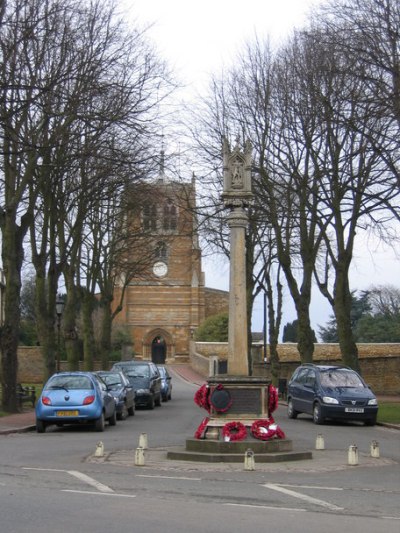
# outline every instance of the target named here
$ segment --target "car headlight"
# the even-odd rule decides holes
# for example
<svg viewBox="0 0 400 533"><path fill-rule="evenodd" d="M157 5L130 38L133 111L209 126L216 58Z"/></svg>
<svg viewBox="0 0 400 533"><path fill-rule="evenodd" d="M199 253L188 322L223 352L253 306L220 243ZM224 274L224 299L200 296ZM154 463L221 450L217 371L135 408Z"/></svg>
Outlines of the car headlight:
<svg viewBox="0 0 400 533"><path fill-rule="evenodd" d="M337 399L332 397L327 396L323 396L322 399L323 403L330 404L337 404L339 403Z"/></svg>
<svg viewBox="0 0 400 533"><path fill-rule="evenodd" d="M138 389L137 391L136 389L136 394L150 394L150 390L148 389Z"/></svg>
<svg viewBox="0 0 400 533"><path fill-rule="evenodd" d="M368 402L368 405L378 405L378 402L376 398L372 398L374 399L370 399Z"/></svg>

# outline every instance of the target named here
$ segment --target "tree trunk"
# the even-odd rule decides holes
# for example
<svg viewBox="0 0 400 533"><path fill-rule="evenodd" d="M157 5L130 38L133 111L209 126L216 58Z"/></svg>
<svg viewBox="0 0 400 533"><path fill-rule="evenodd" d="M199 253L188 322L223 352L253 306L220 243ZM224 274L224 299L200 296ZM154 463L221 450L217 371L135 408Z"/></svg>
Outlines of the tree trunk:
<svg viewBox="0 0 400 533"><path fill-rule="evenodd" d="M93 295L87 292L86 291L83 298L82 307L82 317L83 329L82 333L83 337L83 364L84 370L89 371L93 371L93 364L95 349L95 344L93 323L92 319L93 307Z"/></svg>
<svg viewBox="0 0 400 533"><path fill-rule="evenodd" d="M112 316L109 299L100 301L102 312L102 318L101 339L100 344L102 369L108 370L109 366L109 356L111 348Z"/></svg>
<svg viewBox="0 0 400 533"><path fill-rule="evenodd" d="M358 357L358 349L354 339L351 324L351 304L352 300L348 280L347 272L339 272L337 269L334 290L334 310L337 326L337 330L339 342L343 363L356 371L360 373L360 367Z"/></svg>
<svg viewBox="0 0 400 533"><path fill-rule="evenodd" d="M22 233L14 221L6 217L5 223L2 228L2 236L3 240L2 251L2 257L5 276L4 305L4 323L1 329L0 343L1 347L1 364L2 370L1 374L2 390L2 410L9 412L18 412L18 404L16 394L16 387L18 375L18 359L17 354L20 320L21 269L24 256L23 243L23 237Z"/></svg>
<svg viewBox="0 0 400 533"><path fill-rule="evenodd" d="M68 370L75 371L79 369L79 351L78 340L76 330L77 300L77 290L74 282L73 269L69 267L65 269L65 279L67 291L67 298L63 316L63 330L66 353L67 353L68 366Z"/></svg>

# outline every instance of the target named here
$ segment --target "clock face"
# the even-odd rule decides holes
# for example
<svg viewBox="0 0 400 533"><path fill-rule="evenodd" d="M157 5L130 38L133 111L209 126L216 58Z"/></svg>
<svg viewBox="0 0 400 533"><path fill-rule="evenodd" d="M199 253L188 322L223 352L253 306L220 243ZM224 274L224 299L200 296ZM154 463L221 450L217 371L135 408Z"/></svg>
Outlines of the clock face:
<svg viewBox="0 0 400 533"><path fill-rule="evenodd" d="M161 261L157 261L153 266L153 272L155 276L160 277L166 276L168 271L168 267L167 267L166 263L165 263Z"/></svg>

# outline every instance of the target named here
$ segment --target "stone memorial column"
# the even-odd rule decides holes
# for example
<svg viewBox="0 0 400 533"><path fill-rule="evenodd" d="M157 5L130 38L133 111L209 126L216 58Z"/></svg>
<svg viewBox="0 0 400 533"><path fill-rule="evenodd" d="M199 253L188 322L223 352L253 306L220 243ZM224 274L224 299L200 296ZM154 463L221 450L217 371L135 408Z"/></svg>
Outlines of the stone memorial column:
<svg viewBox="0 0 400 533"><path fill-rule="evenodd" d="M227 217L227 222L230 229L230 271L229 304L228 360L228 376L249 376L248 361L247 305L246 284L246 261L245 234L248 222L248 217L244 208L250 204L253 198L251 187L251 144L247 142L243 153L240 149L238 140L232 152L228 143L225 139L223 147L224 171L224 190L222 196L225 207L231 211Z"/></svg>

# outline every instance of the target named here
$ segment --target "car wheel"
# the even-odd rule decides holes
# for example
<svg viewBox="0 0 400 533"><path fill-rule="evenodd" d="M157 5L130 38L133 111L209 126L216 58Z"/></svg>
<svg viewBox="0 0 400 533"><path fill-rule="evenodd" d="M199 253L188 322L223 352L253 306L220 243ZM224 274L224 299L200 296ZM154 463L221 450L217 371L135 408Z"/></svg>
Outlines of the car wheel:
<svg viewBox="0 0 400 533"><path fill-rule="evenodd" d="M128 408L128 412L129 416L134 416L135 414L135 405L133 404L132 406Z"/></svg>
<svg viewBox="0 0 400 533"><path fill-rule="evenodd" d="M377 421L376 417L372 417L374 418L368 419L364 422L366 426L372 426L376 425L376 419Z"/></svg>
<svg viewBox="0 0 400 533"><path fill-rule="evenodd" d="M36 422L36 429L38 433L44 433L46 430L46 425L44 421L37 419Z"/></svg>
<svg viewBox="0 0 400 533"><path fill-rule="evenodd" d="M157 399L155 401L155 405L157 406L161 406L162 401L161 396L161 392L157 397Z"/></svg>
<svg viewBox="0 0 400 533"><path fill-rule="evenodd" d="M168 400L168 396L167 395L163 395L162 397L162 401L165 402L169 401Z"/></svg>
<svg viewBox="0 0 400 533"><path fill-rule="evenodd" d="M111 417L109 417L108 421L110 426L115 426L116 424L117 419L116 416L116 411L115 408Z"/></svg>
<svg viewBox="0 0 400 533"><path fill-rule="evenodd" d="M323 424L324 422L324 418L322 414L321 406L318 402L314 404L313 409L313 420L315 424Z"/></svg>
<svg viewBox="0 0 400 533"><path fill-rule="evenodd" d="M294 408L292 399L289 399L288 402L287 407L287 411L288 417L292 419L296 419L298 414L298 413Z"/></svg>
<svg viewBox="0 0 400 533"><path fill-rule="evenodd" d="M117 414L117 419L120 420L126 420L126 419L128 416L128 410L126 404L124 403L122 407L122 408L121 412Z"/></svg>
<svg viewBox="0 0 400 533"><path fill-rule="evenodd" d="M155 403L154 396L150 396L148 403L148 408L151 410L153 410L155 406Z"/></svg>
<svg viewBox="0 0 400 533"><path fill-rule="evenodd" d="M95 430L98 432L103 432L105 427L105 423L104 414L103 412L100 417L95 421Z"/></svg>
<svg viewBox="0 0 400 533"><path fill-rule="evenodd" d="M168 396L168 400L172 400L172 395L171 392Z"/></svg>

